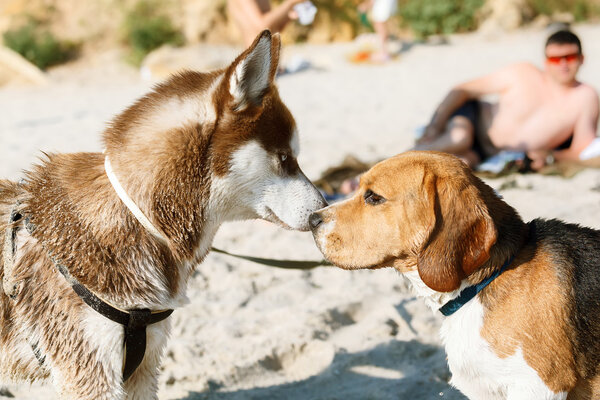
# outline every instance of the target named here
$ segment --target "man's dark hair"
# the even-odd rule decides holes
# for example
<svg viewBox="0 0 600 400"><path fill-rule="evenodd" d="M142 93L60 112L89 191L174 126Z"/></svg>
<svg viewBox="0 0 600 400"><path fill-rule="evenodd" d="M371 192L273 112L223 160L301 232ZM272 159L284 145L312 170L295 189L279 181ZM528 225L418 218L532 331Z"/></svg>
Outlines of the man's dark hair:
<svg viewBox="0 0 600 400"><path fill-rule="evenodd" d="M574 33L568 30L559 30L548 37L546 43L545 48L551 44L573 44L577 45L579 50L579 54L582 54L582 48L580 40Z"/></svg>

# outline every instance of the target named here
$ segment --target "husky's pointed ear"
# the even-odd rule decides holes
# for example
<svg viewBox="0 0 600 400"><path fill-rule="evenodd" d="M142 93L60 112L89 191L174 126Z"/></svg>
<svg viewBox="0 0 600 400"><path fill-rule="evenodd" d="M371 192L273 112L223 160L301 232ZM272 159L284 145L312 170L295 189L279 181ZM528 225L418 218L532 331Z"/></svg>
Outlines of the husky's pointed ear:
<svg viewBox="0 0 600 400"><path fill-rule="evenodd" d="M271 55L271 63L270 78L270 82L273 82L277 73L279 65L279 61L281 48L281 38L279 33L272 34Z"/></svg>
<svg viewBox="0 0 600 400"><path fill-rule="evenodd" d="M264 96L272 85L277 69L279 59L280 41L278 34L272 36L269 30L265 30L256 38L252 45L233 62L230 68L229 85L229 91L233 99L233 109L240 110L245 108L249 105L259 106L262 102Z"/></svg>

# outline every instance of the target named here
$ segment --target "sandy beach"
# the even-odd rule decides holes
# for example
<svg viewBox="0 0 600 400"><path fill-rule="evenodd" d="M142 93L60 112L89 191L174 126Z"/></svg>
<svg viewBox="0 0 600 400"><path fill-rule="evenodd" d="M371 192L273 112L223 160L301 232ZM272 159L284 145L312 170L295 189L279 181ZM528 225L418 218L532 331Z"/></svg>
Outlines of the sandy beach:
<svg viewBox="0 0 600 400"><path fill-rule="evenodd" d="M160 400L324 399L444 399L457 400L466 398L448 384L450 375L438 335L441 319L412 294L394 270L350 272L324 267L307 272L279 270L218 254L209 254L187 287L190 304L172 314L173 330L163 362L159 396ZM299 54L313 64L309 70L278 77L279 94L295 116L301 136L300 165L310 179L318 179L322 172L351 153L364 161L379 160L410 148L416 128L425 124L436 106L452 85L517 61L529 61L541 67L546 30L524 30L496 35L479 33L451 36L447 45L407 44L397 60L381 65L348 63L347 55L357 48L355 43L287 46L283 50L285 60ZM50 70L48 86L11 86L0 89L0 177L18 180L44 152L102 151L101 132L111 118L151 88L152 83L141 79L137 70L119 62L118 53L106 53L91 59ZM537 217L556 218L600 229L600 170L587 169L570 179L535 174L513 175L487 181L527 220ZM309 233L285 231L261 220L224 224L213 245L235 253L284 259L315 260L322 258ZM579 79L600 90L600 25L576 25L573 30L581 37L586 58ZM49 384L7 385L15 399L57 399L57 395Z"/></svg>

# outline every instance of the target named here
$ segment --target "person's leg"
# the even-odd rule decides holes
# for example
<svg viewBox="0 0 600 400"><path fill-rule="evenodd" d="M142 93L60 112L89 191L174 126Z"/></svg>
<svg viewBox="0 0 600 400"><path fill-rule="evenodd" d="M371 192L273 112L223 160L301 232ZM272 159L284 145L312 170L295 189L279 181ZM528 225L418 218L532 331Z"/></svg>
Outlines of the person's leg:
<svg viewBox="0 0 600 400"><path fill-rule="evenodd" d="M473 150L474 140L474 128L473 124L467 117L460 115L456 115L450 119L444 132L439 136L430 142L416 145L413 150L437 151L449 153L458 157L471 167L476 166L481 160L477 153Z"/></svg>
<svg viewBox="0 0 600 400"><path fill-rule="evenodd" d="M391 57L387 49L388 31L387 21L397 12L397 0L374 0L372 7L372 12L373 26L379 40L380 47L379 51L375 52L371 57L372 60L381 62L386 61Z"/></svg>
<svg viewBox="0 0 600 400"><path fill-rule="evenodd" d="M456 115L449 120L446 131L432 141L427 143L417 145L410 150L435 151L445 152L455 155L472 168L476 166L481 160L478 154L473 149L474 139L474 128L473 124L467 117L460 115ZM358 186L358 177L352 179L348 179L341 184L339 192L343 194L349 194L356 190Z"/></svg>
<svg viewBox="0 0 600 400"><path fill-rule="evenodd" d="M380 22L375 20L373 23L374 29L378 37L379 41L379 50L372 55L371 59L374 61L383 62L389 60L390 56L387 47L388 32L387 25L387 21Z"/></svg>
<svg viewBox="0 0 600 400"><path fill-rule="evenodd" d="M339 193L346 195L353 193L358 187L360 178L361 175L357 175L356 177L347 179L342 182L339 189Z"/></svg>
<svg viewBox="0 0 600 400"><path fill-rule="evenodd" d="M460 154L469 150L472 148L474 141L474 128L472 122L467 118L461 115L458 115L451 118L448 123L444 132L430 142L416 145L412 150L428 150L445 152L453 154Z"/></svg>

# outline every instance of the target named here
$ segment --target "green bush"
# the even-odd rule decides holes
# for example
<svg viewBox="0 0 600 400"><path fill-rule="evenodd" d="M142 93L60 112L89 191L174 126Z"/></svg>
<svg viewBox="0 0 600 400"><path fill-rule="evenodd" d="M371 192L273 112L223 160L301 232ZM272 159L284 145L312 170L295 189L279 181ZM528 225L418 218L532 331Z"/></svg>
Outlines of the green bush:
<svg viewBox="0 0 600 400"><path fill-rule="evenodd" d="M311 0L320 12L324 11L330 15L333 20L344 22L349 24L355 33L360 29L360 21L356 3L356 0Z"/></svg>
<svg viewBox="0 0 600 400"><path fill-rule="evenodd" d="M554 12L570 12L578 22L600 16L600 5L598 1L590 0L528 0L529 5L533 11L535 15L543 14L551 16Z"/></svg>
<svg viewBox="0 0 600 400"><path fill-rule="evenodd" d="M167 15L161 13L159 9L159 2L152 0L143 0L138 2L130 12L126 15L124 23L125 41L131 49L131 53L129 58L132 63L139 65L143 59L148 53L164 44L168 44L179 45L183 44L183 36L180 31L175 28Z"/></svg>
<svg viewBox="0 0 600 400"><path fill-rule="evenodd" d="M41 69L64 62L73 57L77 49L77 45L66 41L60 41L54 35L44 28L39 21L31 20L19 28L6 31L3 35L4 45L12 49L37 66Z"/></svg>
<svg viewBox="0 0 600 400"><path fill-rule="evenodd" d="M400 2L400 14L404 24L408 25L418 37L425 37L436 34L448 34L469 31L476 28L475 12L484 4L484 0L404 0Z"/></svg>

